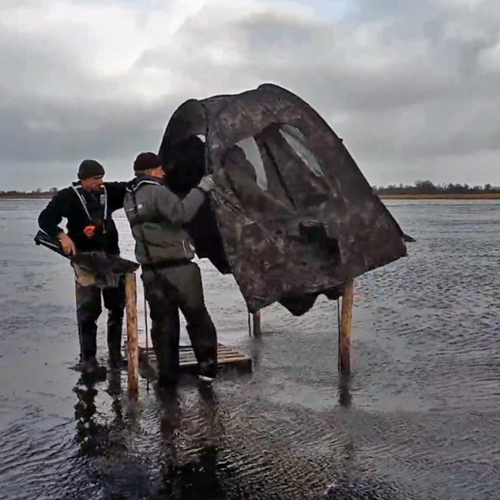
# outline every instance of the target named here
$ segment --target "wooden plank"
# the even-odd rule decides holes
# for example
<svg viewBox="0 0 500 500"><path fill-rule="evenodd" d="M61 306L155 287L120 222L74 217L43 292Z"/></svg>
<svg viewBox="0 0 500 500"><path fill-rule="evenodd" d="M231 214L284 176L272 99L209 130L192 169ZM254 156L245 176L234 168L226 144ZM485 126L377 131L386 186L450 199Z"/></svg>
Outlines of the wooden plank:
<svg viewBox="0 0 500 500"><path fill-rule="evenodd" d="M225 369L234 368L246 372L252 372L252 361L250 357L229 347L219 344L218 347L218 361L219 369ZM180 372L194 372L197 367L197 362L191 346L182 346L179 348L180 354ZM149 377L146 375L152 371L156 377L157 369L156 357L152 348L146 349L140 347L140 360L141 364L145 370L143 370L143 376Z"/></svg>

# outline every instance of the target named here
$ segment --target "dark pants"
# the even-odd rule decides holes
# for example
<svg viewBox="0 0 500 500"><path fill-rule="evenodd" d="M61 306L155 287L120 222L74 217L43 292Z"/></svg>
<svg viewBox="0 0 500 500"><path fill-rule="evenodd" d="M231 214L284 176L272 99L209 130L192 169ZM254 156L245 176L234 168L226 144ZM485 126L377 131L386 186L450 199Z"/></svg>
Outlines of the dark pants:
<svg viewBox="0 0 500 500"><path fill-rule="evenodd" d="M167 382L176 382L179 372L179 347L180 325L179 310L183 313L187 324L187 330L195 356L198 362L199 374L211 377L215 377L217 373L217 339L216 330L205 304L200 270L197 264L193 262L183 264L170 267L157 267L143 266L142 278L146 296L150 309L150 315L152 322L151 334L153 345L157 360L160 380Z"/></svg>
<svg viewBox="0 0 500 500"><path fill-rule="evenodd" d="M76 283L76 298L77 316L80 346L80 361L87 361L96 357L97 345L96 337L97 331L97 321L102 311L101 298L101 294L104 302L104 306L108 310L107 333L107 339L110 361L114 363L121 361L121 349L122 331L125 302L125 283L124 278L121 278L118 288L100 288L94 285L84 286Z"/></svg>

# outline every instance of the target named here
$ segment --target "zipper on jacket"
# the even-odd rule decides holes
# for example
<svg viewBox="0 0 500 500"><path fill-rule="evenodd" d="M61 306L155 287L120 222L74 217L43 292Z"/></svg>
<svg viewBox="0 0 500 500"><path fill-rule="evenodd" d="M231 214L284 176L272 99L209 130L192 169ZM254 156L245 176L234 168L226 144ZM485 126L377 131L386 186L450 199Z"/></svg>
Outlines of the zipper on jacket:
<svg viewBox="0 0 500 500"><path fill-rule="evenodd" d="M104 198L104 203L103 224L103 228L102 233L106 235L106 223L108 219L108 213L107 215L108 207L108 199L106 187L103 184ZM90 222L93 223L93 221L90 215L87 204L84 198L75 185L76 184L72 184L72 188L78 197Z"/></svg>

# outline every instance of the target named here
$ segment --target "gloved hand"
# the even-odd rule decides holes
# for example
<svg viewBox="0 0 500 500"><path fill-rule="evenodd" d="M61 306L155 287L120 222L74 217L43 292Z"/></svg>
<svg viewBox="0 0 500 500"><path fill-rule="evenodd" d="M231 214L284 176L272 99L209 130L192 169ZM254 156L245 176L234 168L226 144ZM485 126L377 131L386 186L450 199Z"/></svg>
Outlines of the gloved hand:
<svg viewBox="0 0 500 500"><path fill-rule="evenodd" d="M201 180L198 186L198 188L207 193L213 190L215 186L214 180L212 175L205 175Z"/></svg>

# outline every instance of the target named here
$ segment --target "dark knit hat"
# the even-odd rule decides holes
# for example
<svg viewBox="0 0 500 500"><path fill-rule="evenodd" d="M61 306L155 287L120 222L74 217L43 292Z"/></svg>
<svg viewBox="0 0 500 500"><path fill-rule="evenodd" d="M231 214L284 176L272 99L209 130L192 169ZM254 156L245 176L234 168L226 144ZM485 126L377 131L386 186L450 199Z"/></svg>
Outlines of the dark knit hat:
<svg viewBox="0 0 500 500"><path fill-rule="evenodd" d="M100 163L95 160L90 159L86 159L80 164L78 172L78 177L81 181L92 177L99 176L105 176L105 171L103 167Z"/></svg>
<svg viewBox="0 0 500 500"><path fill-rule="evenodd" d="M162 166L161 159L155 153L151 152L144 152L139 154L134 162L134 171L136 172L141 171L145 171L150 169L154 169Z"/></svg>

